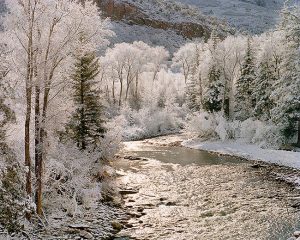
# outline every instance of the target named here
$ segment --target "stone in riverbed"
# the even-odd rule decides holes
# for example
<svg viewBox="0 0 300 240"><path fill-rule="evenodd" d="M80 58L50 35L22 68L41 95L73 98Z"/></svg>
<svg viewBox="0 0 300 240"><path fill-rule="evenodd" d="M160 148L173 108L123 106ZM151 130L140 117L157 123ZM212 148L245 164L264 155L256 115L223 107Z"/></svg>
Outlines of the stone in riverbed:
<svg viewBox="0 0 300 240"><path fill-rule="evenodd" d="M146 214L142 212L141 213L137 212L129 212L128 215L134 218L139 218L143 216L144 215Z"/></svg>
<svg viewBox="0 0 300 240"><path fill-rule="evenodd" d="M88 232L83 230L84 231L80 231L79 235L81 235L79 236L85 239L94 239L93 235L92 234Z"/></svg>
<svg viewBox="0 0 300 240"><path fill-rule="evenodd" d="M144 210L144 208L140 207L138 207L137 212L143 212Z"/></svg>
<svg viewBox="0 0 300 240"><path fill-rule="evenodd" d="M133 189L122 189L124 190L119 190L119 193L122 195L136 194L139 192Z"/></svg>
<svg viewBox="0 0 300 240"><path fill-rule="evenodd" d="M113 228L114 229L118 231L122 230L123 227L122 226L119 222L115 221L114 221L110 223L112 224L111 225Z"/></svg>
<svg viewBox="0 0 300 240"><path fill-rule="evenodd" d="M293 237L299 238L300 236L300 231L295 231L293 235L295 236Z"/></svg>
<svg viewBox="0 0 300 240"><path fill-rule="evenodd" d="M141 157L133 156L124 156L124 159L133 160L131 161L138 160L142 160L142 158Z"/></svg>
<svg viewBox="0 0 300 240"><path fill-rule="evenodd" d="M89 228L89 225L83 224L71 224L67 226L74 229L83 229L81 230Z"/></svg>
<svg viewBox="0 0 300 240"><path fill-rule="evenodd" d="M133 224L128 223L124 226L127 228L133 228Z"/></svg>
<svg viewBox="0 0 300 240"><path fill-rule="evenodd" d="M167 200L167 198L163 197L162 197L159 199L161 202Z"/></svg>
<svg viewBox="0 0 300 240"><path fill-rule="evenodd" d="M167 201L166 206L176 206L176 203L174 202L168 202Z"/></svg>

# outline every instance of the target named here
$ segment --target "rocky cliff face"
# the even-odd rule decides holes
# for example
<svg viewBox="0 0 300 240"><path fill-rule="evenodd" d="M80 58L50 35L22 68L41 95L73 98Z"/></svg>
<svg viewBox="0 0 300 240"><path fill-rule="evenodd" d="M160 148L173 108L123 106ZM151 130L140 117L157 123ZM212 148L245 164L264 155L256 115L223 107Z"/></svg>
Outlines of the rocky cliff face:
<svg viewBox="0 0 300 240"><path fill-rule="evenodd" d="M110 17L114 21L121 21L125 22L130 25L137 25L150 27L155 29L170 30L174 31L178 34L184 37L189 39L196 38L208 38L212 28L200 22L198 23L185 21L181 22L167 21L153 18L140 8L133 4L128 2L115 0L96 0L96 2L100 8L105 17Z"/></svg>

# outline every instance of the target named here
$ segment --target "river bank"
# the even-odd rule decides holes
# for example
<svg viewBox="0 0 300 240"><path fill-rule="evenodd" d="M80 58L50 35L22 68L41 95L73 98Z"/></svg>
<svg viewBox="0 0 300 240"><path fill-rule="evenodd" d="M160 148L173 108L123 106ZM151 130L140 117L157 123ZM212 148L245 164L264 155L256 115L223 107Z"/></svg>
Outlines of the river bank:
<svg viewBox="0 0 300 240"><path fill-rule="evenodd" d="M119 177L120 188L132 190L130 194L124 195L125 207L131 218L117 236L128 236L128 239L271 239L288 239L298 227L299 214L298 212L300 192L291 185L279 178L277 174L286 174L292 169L248 161L230 161L222 156L214 155L210 161L216 161L215 165L211 162L203 164L191 163L186 164L175 158L189 157L186 152L166 157L171 152L160 147L178 147L186 137L175 135L136 142L128 143L115 164Z"/></svg>

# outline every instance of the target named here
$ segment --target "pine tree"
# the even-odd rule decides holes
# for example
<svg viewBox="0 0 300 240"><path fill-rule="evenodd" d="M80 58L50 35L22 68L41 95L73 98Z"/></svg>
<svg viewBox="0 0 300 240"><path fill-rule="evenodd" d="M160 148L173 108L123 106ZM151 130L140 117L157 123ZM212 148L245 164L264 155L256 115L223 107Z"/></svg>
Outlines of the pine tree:
<svg viewBox="0 0 300 240"><path fill-rule="evenodd" d="M271 94L273 90L273 86L276 80L276 76L274 67L273 67L272 63L270 63L266 60L265 62L261 62L259 66L258 75L256 79L253 92L253 96L255 97L255 101L256 105L254 110L255 116L262 120L269 120L271 117L271 109L273 108L274 104L274 103L271 97Z"/></svg>
<svg viewBox="0 0 300 240"><path fill-rule="evenodd" d="M76 109L71 118L71 120L67 127L67 131L71 136L72 139L76 142L79 149L84 150L89 146L96 147L96 145L105 132L103 112L103 107L99 101L100 93L96 88L95 84L96 84L95 78L99 72L99 67L98 60L94 53L86 53L76 58L76 62L74 68L74 72L71 76L73 83L73 99Z"/></svg>
<svg viewBox="0 0 300 240"><path fill-rule="evenodd" d="M285 8L282 12L282 18L280 28L284 30L285 38L282 44L285 48L281 69L282 73L275 85L275 90L272 96L276 104L272 110L272 120L276 123L282 126L284 135L289 139L293 138L298 130L298 141L297 145L300 146L300 55L299 51L300 43L300 35L299 31L300 25L298 20L300 17L300 9L298 5L292 9Z"/></svg>
<svg viewBox="0 0 300 240"><path fill-rule="evenodd" d="M223 90L224 86L220 78L220 69L219 71L214 63L209 70L208 79L209 82L207 90L204 94L204 99L203 106L206 111L211 112L217 112L222 110L222 99Z"/></svg>
<svg viewBox="0 0 300 240"><path fill-rule="evenodd" d="M221 72L218 67L218 63L216 55L217 55L217 47L220 40L215 29L214 29L211 34L210 40L208 41L209 47L210 45L211 60L209 68L208 77L208 82L206 91L204 92L203 99L203 109L209 112L217 112L222 110L222 104L223 98L222 96L224 92L224 84L221 79Z"/></svg>
<svg viewBox="0 0 300 240"><path fill-rule="evenodd" d="M236 83L235 106L235 115L236 119L244 121L248 118L253 117L255 105L255 99L253 95L253 89L255 81L256 76L255 72L254 57L254 53L251 44L252 43L249 37L247 43L247 48L244 61L241 68L241 75L238 79Z"/></svg>
<svg viewBox="0 0 300 240"><path fill-rule="evenodd" d="M186 89L186 97L187 105L190 110L194 112L196 112L200 110L200 107L199 92L197 80L193 77L195 76L190 76L187 82Z"/></svg>

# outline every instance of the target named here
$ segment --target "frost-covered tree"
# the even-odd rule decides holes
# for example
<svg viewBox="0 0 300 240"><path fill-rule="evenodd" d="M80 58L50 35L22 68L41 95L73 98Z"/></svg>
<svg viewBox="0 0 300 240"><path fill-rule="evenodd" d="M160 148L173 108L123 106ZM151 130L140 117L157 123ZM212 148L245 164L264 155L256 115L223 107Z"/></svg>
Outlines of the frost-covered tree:
<svg viewBox="0 0 300 240"><path fill-rule="evenodd" d="M266 63L260 63L260 66L259 66L257 78L255 83L255 87L253 91L253 96L255 97L255 101L256 103L254 111L254 115L260 119L265 120L269 120L270 118L270 112L273 106L273 102L271 98L271 93L273 89L273 84L275 80L274 72L272 68L270 67L268 62L264 62Z"/></svg>
<svg viewBox="0 0 300 240"><path fill-rule="evenodd" d="M158 72L164 67L164 63L168 57L168 53L163 47L152 47L140 41L131 44L125 43L116 44L113 49L108 49L101 61L107 68L106 80L109 86L111 86L106 88L111 92L110 96L114 99L110 102L118 102L119 108L126 104L130 104L133 108L140 109L142 98L141 93L142 89L141 82L142 81L141 77L144 72L148 72L152 77L151 82L152 86L157 76Z"/></svg>
<svg viewBox="0 0 300 240"><path fill-rule="evenodd" d="M99 100L100 96L100 92L95 88L97 83L95 80L99 72L99 63L94 53L90 53L88 52L76 57L76 62L71 76L73 88L73 100L76 108L71 117L70 123L68 125L67 130L71 137L76 142L78 149L84 150L88 147L96 147L96 146L100 139L105 134L103 107Z"/></svg>
<svg viewBox="0 0 300 240"><path fill-rule="evenodd" d="M99 14L98 9L92 1L86 1L83 5L77 1L65 0L64 1L58 0L45 1L37 0L22 0L18 1L7 1L9 11L5 19L5 32L3 38L10 51L11 68L11 78L18 82L15 89L17 97L26 95L25 99L18 99L25 102L25 120L24 124L25 134L24 138L25 156L25 163L29 170L27 183L31 186L31 164L30 147L31 139L34 139L35 170L36 180L35 188L36 209L38 214L42 216L42 184L44 160L47 155L46 140L50 135L51 130L57 127L55 123L51 123L49 116L55 115L55 111L61 110L61 105L53 106L56 102L55 100L63 91L66 85L65 73L69 66L71 59L72 52L81 44L78 40L83 33L89 40L86 45L98 45L105 46L107 43L106 37L112 34L108 27L108 22L102 19ZM31 117L34 113L34 131L31 131ZM28 193L31 196L31 192L28 185ZM34 133L33 138L30 133ZM34 112L30 111L34 108Z"/></svg>
<svg viewBox="0 0 300 240"><path fill-rule="evenodd" d="M217 112L222 110L222 105L223 97L222 99L223 89L224 86L220 78L220 70L214 65L212 65L209 71L208 76L208 86L206 91L204 95L204 109L209 112Z"/></svg>
<svg viewBox="0 0 300 240"><path fill-rule="evenodd" d="M224 89L224 85L221 76L221 72L219 67L219 63L217 60L217 47L220 40L217 35L215 31L213 31L211 35L211 37L208 43L208 48L210 56L210 60L208 66L207 84L207 88L204 94L203 106L206 111L213 112L217 112L222 110Z"/></svg>
<svg viewBox="0 0 300 240"><path fill-rule="evenodd" d="M219 64L219 68L221 72L221 75L224 80L223 108L224 114L227 118L231 119L233 115L234 99L234 84L235 80L239 77L240 73L241 64L243 57L243 51L245 47L245 36L229 36L219 43L217 47L217 52L216 57Z"/></svg>
<svg viewBox="0 0 300 240"><path fill-rule="evenodd" d="M255 69L255 65L254 52L250 38L248 38L247 43L247 47L246 52L243 63L241 69L241 74L236 83L235 104L235 118L239 120L245 120L253 116L254 112L255 103L255 99L253 95L253 88L256 76Z"/></svg>
<svg viewBox="0 0 300 240"><path fill-rule="evenodd" d="M282 17L280 27L283 30L285 38L282 42L282 46L284 46L284 50L283 60L281 66L281 75L277 82L276 80L275 90L272 95L275 102L275 106L272 110L272 118L274 122L282 126L284 134L287 138L292 138L298 130L298 144L300 147L300 69L300 53L299 55L300 37L299 31L300 23L300 6L296 6L292 8L285 8L282 12Z"/></svg>
<svg viewBox="0 0 300 240"><path fill-rule="evenodd" d="M195 68L196 63L197 65L196 55L198 54L197 51L196 46L198 46L194 43L188 43L180 48L174 55L173 60L172 58L173 67L179 67L184 77L185 83L187 83L192 72Z"/></svg>
<svg viewBox="0 0 300 240"><path fill-rule="evenodd" d="M196 112L200 110L199 90L198 83L195 78L191 77L188 81L186 85L186 102L188 107L191 111Z"/></svg>
<svg viewBox="0 0 300 240"><path fill-rule="evenodd" d="M257 40L259 45L259 49L257 53L256 63L257 69L257 75L254 83L253 90L253 95L255 99L256 106L255 104L254 114L257 118L261 120L266 121L271 119L271 111L274 106L274 100L271 96L274 91L274 85L280 77L280 66L282 59L282 47L279 45L282 40L282 34L270 32L262 35Z"/></svg>
<svg viewBox="0 0 300 240"><path fill-rule="evenodd" d="M187 78L186 83L186 101L188 108L194 112L198 111L202 108L203 100L203 84L201 64L204 51L203 43L188 43L180 49L173 59L175 62L172 67L177 66L184 60L177 59L180 55L182 57L186 55L186 62L189 66L189 71L184 70L184 65L181 66L181 71L183 71L184 78Z"/></svg>

